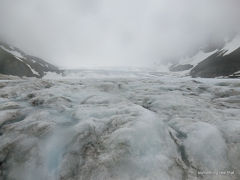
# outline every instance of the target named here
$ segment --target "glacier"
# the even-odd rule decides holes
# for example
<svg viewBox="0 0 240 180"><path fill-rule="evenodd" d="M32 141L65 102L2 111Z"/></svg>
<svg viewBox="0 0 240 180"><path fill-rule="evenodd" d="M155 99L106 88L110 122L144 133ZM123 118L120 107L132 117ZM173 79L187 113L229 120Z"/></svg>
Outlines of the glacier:
<svg viewBox="0 0 240 180"><path fill-rule="evenodd" d="M207 79L173 76L165 73L146 71L127 71L123 72L87 70L68 74L63 77L51 74L42 79L32 78L27 78L19 80L0 80L0 180L137 180L235 180L240 179L239 171L240 167L240 81L236 79Z"/></svg>

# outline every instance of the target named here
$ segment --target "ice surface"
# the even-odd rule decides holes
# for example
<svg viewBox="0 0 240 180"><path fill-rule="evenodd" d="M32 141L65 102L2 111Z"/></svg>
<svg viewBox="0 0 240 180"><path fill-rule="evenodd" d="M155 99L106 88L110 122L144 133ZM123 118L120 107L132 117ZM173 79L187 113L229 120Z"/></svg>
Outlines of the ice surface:
<svg viewBox="0 0 240 180"><path fill-rule="evenodd" d="M132 72L96 71L87 70L78 72L75 77L73 71L64 77L47 75L43 80L34 78L18 81L0 81L0 179L13 180L89 180L130 180L134 179L145 180L234 180L240 179L239 173L240 149L240 110L240 81L236 79L196 79L175 77L157 72L137 71ZM217 175L216 172L230 172L226 175ZM212 172L213 174L204 175L203 172Z"/></svg>

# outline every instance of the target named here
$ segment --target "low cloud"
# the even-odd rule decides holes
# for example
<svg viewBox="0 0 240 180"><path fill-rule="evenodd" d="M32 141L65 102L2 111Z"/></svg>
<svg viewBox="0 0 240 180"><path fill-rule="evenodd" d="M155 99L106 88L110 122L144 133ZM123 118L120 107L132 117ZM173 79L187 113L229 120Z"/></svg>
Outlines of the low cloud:
<svg viewBox="0 0 240 180"><path fill-rule="evenodd" d="M20 0L1 0L0 5L0 35L1 39L19 47L27 52L51 61L53 63L66 68L78 68L84 66L145 66L153 64L155 62L163 62L193 53L201 49L209 49L217 47L229 39L240 30L240 4L239 0L203 0L199 1L185 0L114 0Z"/></svg>

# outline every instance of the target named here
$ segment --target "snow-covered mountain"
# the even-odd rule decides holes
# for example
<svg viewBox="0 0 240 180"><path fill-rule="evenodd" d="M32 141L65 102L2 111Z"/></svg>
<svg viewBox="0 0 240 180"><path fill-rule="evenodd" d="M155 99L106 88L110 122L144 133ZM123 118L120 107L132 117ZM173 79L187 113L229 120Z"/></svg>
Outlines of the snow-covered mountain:
<svg viewBox="0 0 240 180"><path fill-rule="evenodd" d="M240 35L238 35L231 41L225 44L225 45L221 50L217 49L211 52L208 52L200 51L192 57L183 58L179 60L179 63L174 65L169 68L170 71L184 71L189 75L193 77L202 77L211 78L224 76L225 77L240 77L240 72L239 74L240 68Z"/></svg>
<svg viewBox="0 0 240 180"><path fill-rule="evenodd" d="M42 77L44 76L46 72L54 72L58 73L60 72L58 68L51 64L39 58L32 56L28 55L19 49L15 47L10 46L6 43L0 42L0 74L13 75L23 77L23 76L30 77Z"/></svg>

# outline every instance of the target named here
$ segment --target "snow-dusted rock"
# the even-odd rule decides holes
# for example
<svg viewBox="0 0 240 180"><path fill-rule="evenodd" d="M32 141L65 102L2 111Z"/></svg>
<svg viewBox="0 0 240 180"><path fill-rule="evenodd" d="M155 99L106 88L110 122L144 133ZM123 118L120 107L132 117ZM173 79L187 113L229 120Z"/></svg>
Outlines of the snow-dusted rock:
<svg viewBox="0 0 240 180"><path fill-rule="evenodd" d="M240 35L236 35L233 39L225 43L225 45L221 48L219 47L208 52L203 52L205 51L201 50L191 57L184 57L178 60L177 64L175 64L169 67L170 72L171 71L183 71L176 74L182 74L180 75L186 76L190 75L192 77L197 78L195 77L210 78L222 77L229 78L238 78L240 77L239 73L240 69Z"/></svg>
<svg viewBox="0 0 240 180"><path fill-rule="evenodd" d="M47 72L51 72L60 73L59 69L53 65L39 58L32 56L28 55L19 49L8 45L8 44L1 42L0 43L0 72L1 74L10 75L21 77L25 76L26 77L43 77ZM9 77L0 75L0 79L3 78L11 79L13 77Z"/></svg>

